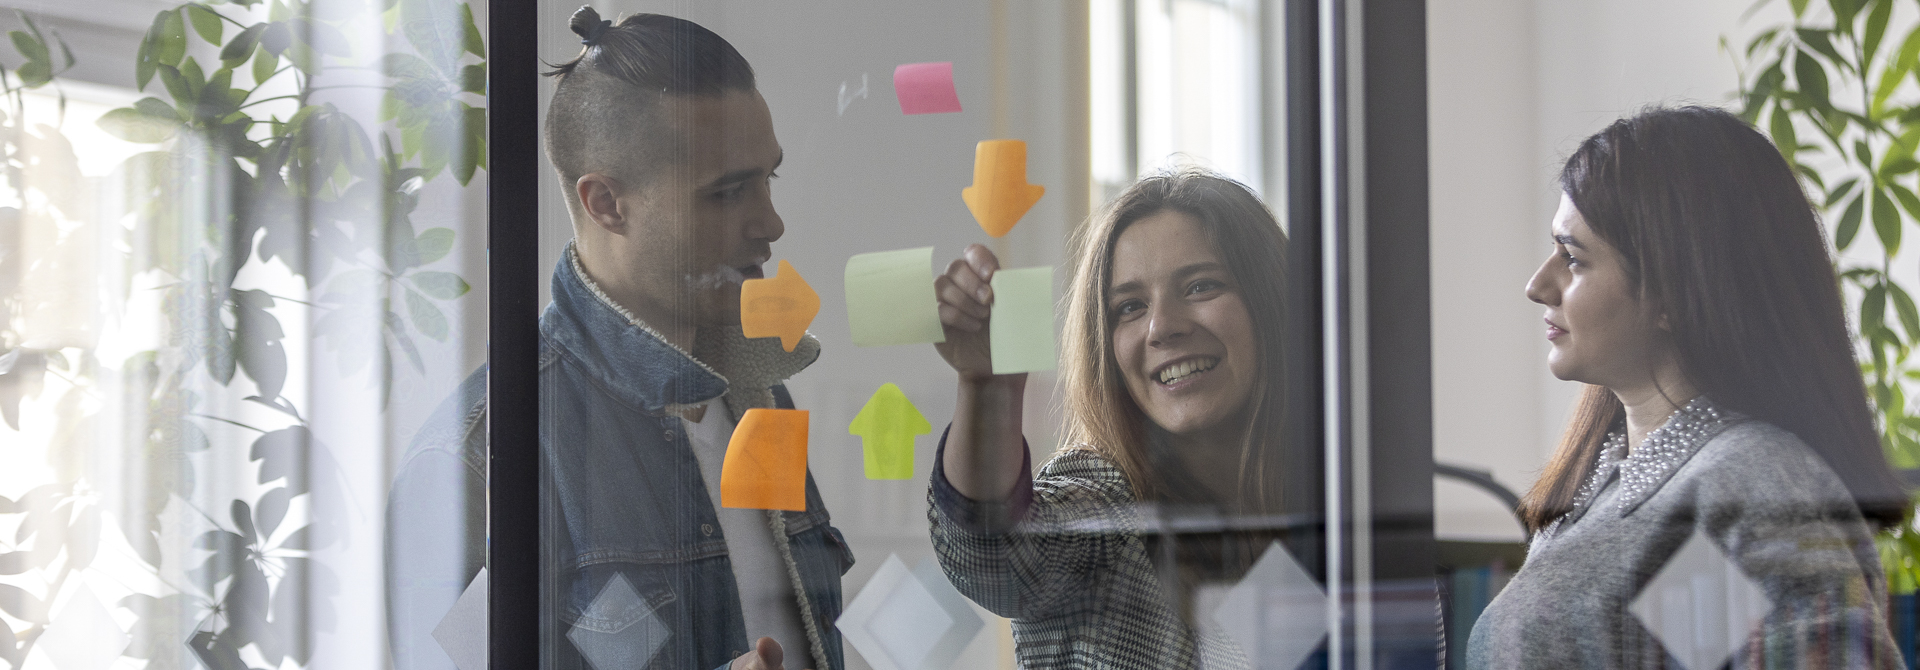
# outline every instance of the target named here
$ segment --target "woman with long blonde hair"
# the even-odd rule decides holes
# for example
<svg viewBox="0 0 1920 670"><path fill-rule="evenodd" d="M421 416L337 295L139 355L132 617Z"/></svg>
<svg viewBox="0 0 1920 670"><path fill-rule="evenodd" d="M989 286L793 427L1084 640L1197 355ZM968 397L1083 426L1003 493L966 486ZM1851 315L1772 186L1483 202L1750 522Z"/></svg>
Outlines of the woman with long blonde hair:
<svg viewBox="0 0 1920 670"><path fill-rule="evenodd" d="M1015 647L1023 668L1245 667L1247 659L1233 643L1203 623L1208 612L1191 612L1197 587L1237 580L1278 534L1217 519L1271 519L1279 510L1279 466L1273 450L1280 434L1286 239L1271 213L1247 187L1204 171L1188 170L1146 178L1132 186L1075 234L1062 362L1067 416L1067 444L1034 476L1021 430L1026 374L994 375L987 336L997 258L974 244L936 281L946 341L936 347L959 375L959 399L932 476L930 520L936 553L957 589L990 610L1014 620ZM1216 522L1213 530L1167 541L1169 534L1146 509L1198 510Z"/></svg>

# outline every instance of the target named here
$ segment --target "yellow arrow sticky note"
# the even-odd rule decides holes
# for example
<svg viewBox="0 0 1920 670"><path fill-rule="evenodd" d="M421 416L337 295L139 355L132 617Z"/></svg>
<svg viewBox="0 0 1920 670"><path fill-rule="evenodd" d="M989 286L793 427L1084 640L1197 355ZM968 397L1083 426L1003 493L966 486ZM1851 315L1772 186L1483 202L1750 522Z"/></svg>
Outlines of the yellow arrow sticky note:
<svg viewBox="0 0 1920 670"><path fill-rule="evenodd" d="M800 511L806 510L806 484L808 411L756 408L747 410L733 432L722 464L721 495L722 507Z"/></svg>
<svg viewBox="0 0 1920 670"><path fill-rule="evenodd" d="M786 260L780 260L775 277L745 280L741 289L741 321L743 333L747 338L780 337L784 350L793 351L820 309L820 298Z"/></svg>
<svg viewBox="0 0 1920 670"><path fill-rule="evenodd" d="M962 196L973 216L987 233L994 237L1004 236L1044 194L1045 187L1027 183L1027 147L1023 140L990 140L977 143L973 185L963 189Z"/></svg>
<svg viewBox="0 0 1920 670"><path fill-rule="evenodd" d="M886 382L876 391L849 426L849 433L862 437L865 459L865 472L868 479L909 479L913 476L915 436L931 433L931 425L895 384Z"/></svg>
<svg viewBox="0 0 1920 670"><path fill-rule="evenodd" d="M994 302L990 310L989 341L993 374L1011 374L1055 369L1056 361L1051 267L996 270L991 280Z"/></svg>

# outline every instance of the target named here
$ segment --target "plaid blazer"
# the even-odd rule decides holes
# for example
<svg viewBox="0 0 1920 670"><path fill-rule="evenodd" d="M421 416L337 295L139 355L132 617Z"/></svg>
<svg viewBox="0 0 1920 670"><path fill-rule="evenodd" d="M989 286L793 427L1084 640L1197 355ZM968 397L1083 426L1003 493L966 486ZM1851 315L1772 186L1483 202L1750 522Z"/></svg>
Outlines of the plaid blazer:
<svg viewBox="0 0 1920 670"><path fill-rule="evenodd" d="M1141 535L1145 526L1132 489L1117 466L1090 448L1067 448L1055 455L1029 484L1022 482L1007 503L990 504L968 499L950 486L938 455L929 492L932 542L941 565L958 590L988 610L1012 619L1017 658L1024 669L1080 669L1245 668L1249 665L1233 641L1216 632L1200 633L1182 621L1170 603Z"/></svg>

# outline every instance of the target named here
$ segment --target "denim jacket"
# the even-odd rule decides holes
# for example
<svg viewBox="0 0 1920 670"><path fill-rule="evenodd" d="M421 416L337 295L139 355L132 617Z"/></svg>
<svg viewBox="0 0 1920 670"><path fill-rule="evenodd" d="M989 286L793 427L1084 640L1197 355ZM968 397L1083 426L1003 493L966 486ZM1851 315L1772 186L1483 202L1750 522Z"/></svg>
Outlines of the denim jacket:
<svg viewBox="0 0 1920 670"><path fill-rule="evenodd" d="M717 399L728 392L728 380L628 318L575 271L570 248L555 270L552 302L541 319L542 523L542 666L567 670L598 668L717 668L746 652L749 642L725 539L680 418L665 409ZM388 509L389 628L398 668L453 668L432 637L433 629L478 570L484 554L485 369L473 374L423 429L401 464ZM810 650L785 649L788 666L838 670L845 664L835 622L841 611L841 578L854 562L843 536L834 528L809 473L805 512L782 512L799 597L808 605L801 618L828 658L816 659ZM776 407L793 407L783 386L770 388Z"/></svg>

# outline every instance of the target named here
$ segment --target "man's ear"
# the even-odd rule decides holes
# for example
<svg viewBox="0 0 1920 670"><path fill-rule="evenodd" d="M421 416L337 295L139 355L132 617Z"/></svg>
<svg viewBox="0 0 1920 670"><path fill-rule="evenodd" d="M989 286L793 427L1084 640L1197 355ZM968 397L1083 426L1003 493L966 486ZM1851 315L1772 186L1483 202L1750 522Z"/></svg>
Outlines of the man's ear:
<svg viewBox="0 0 1920 670"><path fill-rule="evenodd" d="M580 177L575 184L576 193L583 209L590 220L602 229L615 234L625 234L628 223L618 198L623 185L617 180L607 175L599 173L589 173Z"/></svg>

